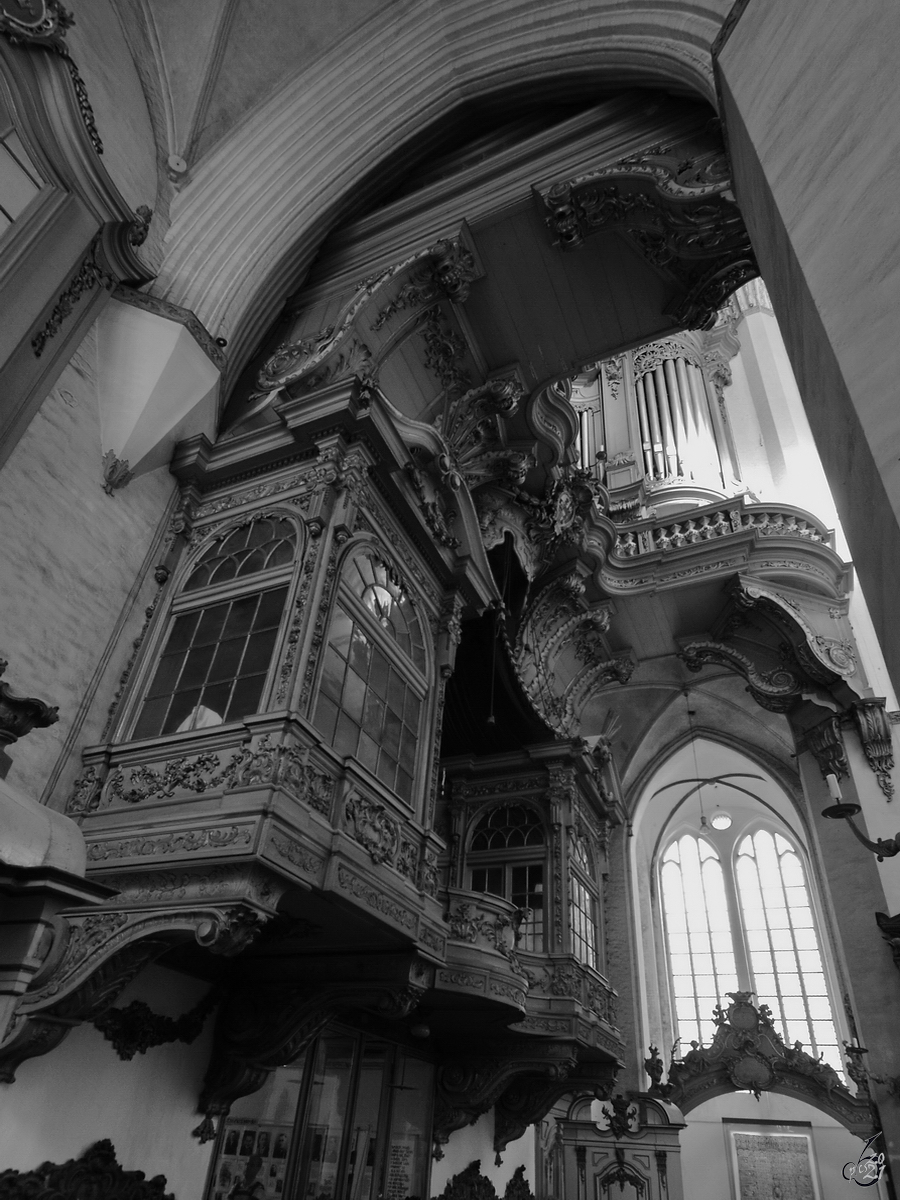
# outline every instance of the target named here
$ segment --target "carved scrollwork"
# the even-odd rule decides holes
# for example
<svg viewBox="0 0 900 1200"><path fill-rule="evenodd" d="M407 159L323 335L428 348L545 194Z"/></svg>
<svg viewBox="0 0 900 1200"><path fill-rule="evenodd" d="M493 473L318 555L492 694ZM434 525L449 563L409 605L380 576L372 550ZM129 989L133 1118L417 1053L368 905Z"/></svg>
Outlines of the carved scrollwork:
<svg viewBox="0 0 900 1200"><path fill-rule="evenodd" d="M806 732L806 743L817 762L824 779L831 773L840 778L849 775L849 768L843 743L839 717L831 715Z"/></svg>
<svg viewBox="0 0 900 1200"><path fill-rule="evenodd" d="M730 191L729 167L722 147L708 140L669 151L656 147L579 178L556 184L543 194L546 221L563 249L576 249L593 233L620 227L649 262L673 276L683 290L673 306L672 316L690 328L705 328L713 325L719 308L733 291L759 274L744 224Z"/></svg>
<svg viewBox="0 0 900 1200"><path fill-rule="evenodd" d="M890 773L894 765L891 725L885 710L885 701L882 697L856 701L852 708L854 720L867 761L875 774L881 789L888 800L893 798L894 788Z"/></svg>
<svg viewBox="0 0 900 1200"><path fill-rule="evenodd" d="M187 1044L193 1043L200 1034L211 1011L218 1001L216 989L211 989L191 1010L177 1018L169 1018L153 1012L147 1004L137 1000L122 1008L112 1007L94 1019L93 1024L113 1046L119 1058L126 1062L153 1047L178 1041Z"/></svg>
<svg viewBox="0 0 900 1200"><path fill-rule="evenodd" d="M433 246L429 252L430 261L412 272L407 282L402 285L393 300L381 310L372 326L373 331L378 331L398 312L432 302L442 296L457 303L464 303L468 296L470 284L476 277L476 269L473 255L457 240L442 239Z"/></svg>
<svg viewBox="0 0 900 1200"><path fill-rule="evenodd" d="M761 706L772 712L786 713L792 710L801 698L802 686L800 678L794 673L786 669L776 669L769 672L760 672L746 655L725 644L709 641L695 641L683 647L679 656L691 672L699 672L706 664L716 664L725 666L740 673L747 680L749 692Z"/></svg>
<svg viewBox="0 0 900 1200"><path fill-rule="evenodd" d="M357 842L367 850L373 862L379 864L387 862L393 864L397 854L400 841L399 822L390 816L385 807L376 801L357 793L349 798L345 806L345 814L348 824L348 830Z"/></svg>
<svg viewBox="0 0 900 1200"><path fill-rule="evenodd" d="M0 1174L0 1200L50 1200L90 1196L92 1200L175 1200L174 1194L165 1192L166 1178L159 1174L148 1180L143 1171L123 1169L117 1161L115 1148L107 1138L90 1146L81 1157L62 1164L46 1162L31 1171L3 1170Z"/></svg>
<svg viewBox="0 0 900 1200"><path fill-rule="evenodd" d="M749 992L727 993L731 1002L725 1011L717 1006L714 1015L716 1034L710 1046L705 1048L694 1041L682 1060L670 1062L667 1085L655 1082L656 1094L663 1095L686 1113L702 1101L728 1090L748 1090L758 1097L762 1091L773 1090L802 1098L831 1115L856 1134L865 1135L872 1131L872 1116L867 1098L852 1095L831 1066L805 1052L799 1042L787 1047L773 1025L771 1012L766 1005L754 1006Z"/></svg>
<svg viewBox="0 0 900 1200"><path fill-rule="evenodd" d="M6 682L0 680L0 748L10 744L29 733L35 728L47 728L59 720L58 708L33 697L22 697L14 695ZM0 676L4 673L8 664L5 660L0 660Z"/></svg>
<svg viewBox="0 0 900 1200"><path fill-rule="evenodd" d="M574 1045L568 1042L537 1042L532 1039L497 1044L492 1054L453 1062L439 1067L436 1079L434 1121L434 1134L437 1145L445 1144L452 1132L474 1122L482 1113L487 1112L514 1081L523 1076L540 1079L545 1083L563 1083L577 1066L577 1057Z"/></svg>

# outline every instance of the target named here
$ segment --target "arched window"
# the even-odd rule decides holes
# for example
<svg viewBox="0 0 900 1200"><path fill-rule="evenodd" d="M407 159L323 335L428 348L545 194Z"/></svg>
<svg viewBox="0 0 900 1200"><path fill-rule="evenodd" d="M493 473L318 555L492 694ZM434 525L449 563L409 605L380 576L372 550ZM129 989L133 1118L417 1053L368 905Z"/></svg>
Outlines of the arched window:
<svg viewBox="0 0 900 1200"><path fill-rule="evenodd" d="M712 1032L711 1011L717 1002L726 1007L728 991L753 990L759 1003L770 1006L776 1026L787 1043L801 1042L814 1057L820 1056L841 1072L843 1066L811 898L799 852L785 834L758 827L751 832L738 832L732 841L735 851L733 865L704 837L684 832L663 852L660 871L665 929L678 1035L683 1043L709 1041Z"/></svg>
<svg viewBox="0 0 900 1200"><path fill-rule="evenodd" d="M426 658L420 621L407 590L395 569L374 551L364 547L346 561L331 621L313 723L341 756L353 756L409 805L413 801L416 758L426 686Z"/></svg>
<svg viewBox="0 0 900 1200"><path fill-rule="evenodd" d="M467 860L472 891L492 894L508 900L521 910L523 915L518 928L518 947L527 951L542 951L544 947L544 880L545 834L543 824L535 810L523 805L505 805L492 809L479 819L472 834Z"/></svg>
<svg viewBox="0 0 900 1200"><path fill-rule="evenodd" d="M569 918L572 953L582 962L591 967L599 968L598 920L599 900L594 863L588 838L583 832L576 830L571 839L570 847L569 896Z"/></svg>
<svg viewBox="0 0 900 1200"><path fill-rule="evenodd" d="M744 837L737 846L736 871L737 887L751 970L759 1000L769 1004L787 1042L802 1041L816 1058L821 1054L833 1065L840 1065L833 1011L828 994L821 950L802 863L795 849L784 836L761 829Z"/></svg>
<svg viewBox="0 0 900 1200"><path fill-rule="evenodd" d="M237 720L259 711L282 618L297 541L296 527L289 519L271 515L258 517L223 533L212 542L193 565L173 606L171 627L138 717L133 737L148 738Z"/></svg>
<svg viewBox="0 0 900 1200"><path fill-rule="evenodd" d="M683 1042L702 1041L713 1007L738 986L738 981L723 871L717 852L705 839L686 834L670 845L663 857L661 871L663 904L678 1033Z"/></svg>

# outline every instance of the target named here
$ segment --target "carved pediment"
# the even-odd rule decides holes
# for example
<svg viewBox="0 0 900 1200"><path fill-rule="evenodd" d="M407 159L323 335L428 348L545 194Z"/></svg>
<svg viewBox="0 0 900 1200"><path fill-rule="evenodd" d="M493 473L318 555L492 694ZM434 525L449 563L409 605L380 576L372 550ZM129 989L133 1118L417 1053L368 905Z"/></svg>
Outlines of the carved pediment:
<svg viewBox="0 0 900 1200"><path fill-rule="evenodd" d="M705 1100L728 1091L750 1090L758 1099L763 1091L773 1091L803 1099L831 1115L852 1132L864 1137L875 1130L868 1098L862 1095L853 1096L830 1065L805 1053L800 1042L787 1047L773 1025L771 1012L765 1004L754 1006L750 992L727 993L732 1002L725 1011L718 1005L713 1011L717 1031L709 1048L694 1042L683 1060L670 1062L667 1084L661 1084L662 1063L654 1047L644 1065L653 1082L649 1094L664 1097L686 1113Z"/></svg>

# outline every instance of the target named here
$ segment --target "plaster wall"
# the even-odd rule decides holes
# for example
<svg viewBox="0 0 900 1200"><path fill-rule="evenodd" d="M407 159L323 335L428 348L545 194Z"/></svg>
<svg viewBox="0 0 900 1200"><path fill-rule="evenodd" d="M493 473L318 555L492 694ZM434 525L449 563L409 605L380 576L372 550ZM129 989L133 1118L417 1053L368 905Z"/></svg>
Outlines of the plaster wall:
<svg viewBox="0 0 900 1200"><path fill-rule="evenodd" d="M494 1114L492 1110L480 1117L474 1125L454 1132L444 1148L444 1157L433 1163L429 1195L439 1196L452 1176L462 1171L474 1160L480 1160L480 1173L490 1179L501 1198L516 1169L522 1164L525 1168L525 1176L533 1192L535 1188L535 1147L534 1126L530 1126L522 1137L508 1145L501 1155L502 1164L496 1165L493 1145L494 1131Z"/></svg>
<svg viewBox="0 0 900 1200"><path fill-rule="evenodd" d="M14 1084L0 1086L0 1169L30 1170L46 1160L60 1163L79 1156L98 1139L109 1138L115 1147L119 1163L128 1170L142 1170L149 1179L162 1172L177 1200L201 1200L208 1168L211 1143L203 1146L190 1133L199 1121L195 1108L211 1047L213 1022L210 1018L201 1036L191 1045L176 1043L153 1048L125 1063L118 1058L111 1044L90 1024L79 1025L53 1053L23 1062ZM118 1002L121 1007L136 999L144 1000L154 1012L175 1017L191 1009L205 993L209 985L160 967L149 967L123 993Z"/></svg>
<svg viewBox="0 0 900 1200"><path fill-rule="evenodd" d="M818 0L817 4L786 5L776 0L758 0L744 9L719 57L724 115L735 174L736 192L776 307L813 430L895 683L900 676L900 649L893 631L897 573L894 565L900 556L900 428L895 399L900 357L895 316L900 298L900 261L894 199L900 179L900 128L893 118L899 98L894 49L900 39L900 9L888 0L850 6L843 0Z"/></svg>
<svg viewBox="0 0 900 1200"><path fill-rule="evenodd" d="M843 559L852 561L852 552L822 463L777 319L769 313L757 310L746 315L735 328L742 347L730 364L734 382L725 390L725 404L740 463L743 481L762 502L779 501L805 508L835 530L834 548ZM886 697L888 710L897 708L897 697L862 588L857 580L851 594L849 614L865 674L873 695Z"/></svg>
<svg viewBox="0 0 900 1200"><path fill-rule="evenodd" d="M141 476L110 497L102 489L102 454L96 383L96 337L91 331L81 345L4 466L0 482L0 609L3 621L3 657L10 661L5 677L15 694L35 696L60 708L60 721L49 728L36 730L12 746L11 784L60 808L66 799L55 786L57 760L84 744L99 740L108 706L156 585L145 573L156 563L152 553L160 522L174 493L174 482L165 467ZM126 623L106 662L106 648L122 617ZM78 772L77 755L60 781L60 789Z"/></svg>
<svg viewBox="0 0 900 1200"><path fill-rule="evenodd" d="M849 1161L856 1162L864 1146L863 1142L826 1114L793 1098L764 1092L757 1102L750 1093L733 1093L710 1100L692 1110L686 1117L687 1127L681 1132L681 1158L684 1194L692 1200L720 1200L738 1194L732 1188L729 1165L726 1119L754 1122L768 1121L809 1123L822 1200L847 1200L856 1193L858 1184L841 1176L843 1165ZM887 1193L879 1186L870 1190L869 1195L881 1198ZM778 1132L772 1126L760 1125L757 1132Z"/></svg>

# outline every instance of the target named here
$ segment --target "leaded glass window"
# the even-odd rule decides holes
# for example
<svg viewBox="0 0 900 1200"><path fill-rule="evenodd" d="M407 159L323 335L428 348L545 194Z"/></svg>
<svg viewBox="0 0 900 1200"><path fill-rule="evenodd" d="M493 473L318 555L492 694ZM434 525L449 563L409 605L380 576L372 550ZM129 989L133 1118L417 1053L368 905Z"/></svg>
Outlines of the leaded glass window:
<svg viewBox="0 0 900 1200"><path fill-rule="evenodd" d="M761 829L740 840L736 861L736 879L751 968L759 1001L768 1004L787 1044L800 1041L815 1058L821 1055L838 1070L842 1069L833 1012L828 992L822 955L802 864L795 850L784 836Z"/></svg>
<svg viewBox="0 0 900 1200"><path fill-rule="evenodd" d="M661 873L663 905L678 1031L682 1042L703 1041L711 1026L710 1014L716 1003L723 1001L727 992L737 990L738 981L722 865L715 849L707 840L685 834L670 845L663 857Z"/></svg>
<svg viewBox="0 0 900 1200"><path fill-rule="evenodd" d="M296 550L296 529L288 519L267 518L252 520L217 539L203 552L187 577L173 610L171 626L140 710L133 737L147 738L239 720L260 710L287 596L289 575ZM232 594L223 596L224 584Z"/></svg>
<svg viewBox="0 0 900 1200"><path fill-rule="evenodd" d="M544 927L544 828L538 813L525 805L504 805L492 809L479 820L471 837L469 856L471 889L507 899L521 911L517 931L517 944L520 949L530 951L543 951Z"/></svg>
<svg viewBox="0 0 900 1200"><path fill-rule="evenodd" d="M780 833L759 829L738 838L733 873L729 862L723 863L715 847L705 838L686 833L670 844L662 857L661 880L663 911L678 1034L682 1043L710 1041L713 1033L712 1008L718 1003L727 1008L729 991L752 990L758 1003L770 1006L775 1024L787 1044L799 1043L815 1057L821 1056L840 1072L843 1068L816 921L801 859L791 842Z"/></svg>
<svg viewBox="0 0 900 1200"><path fill-rule="evenodd" d="M409 805L413 802L417 748L424 704L425 682L425 654L420 623L413 604L394 570L368 549L352 557L344 567L339 598L335 603L325 652L314 719L317 728L340 756L353 756Z"/></svg>

